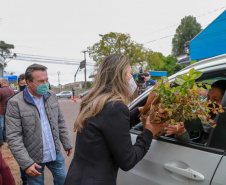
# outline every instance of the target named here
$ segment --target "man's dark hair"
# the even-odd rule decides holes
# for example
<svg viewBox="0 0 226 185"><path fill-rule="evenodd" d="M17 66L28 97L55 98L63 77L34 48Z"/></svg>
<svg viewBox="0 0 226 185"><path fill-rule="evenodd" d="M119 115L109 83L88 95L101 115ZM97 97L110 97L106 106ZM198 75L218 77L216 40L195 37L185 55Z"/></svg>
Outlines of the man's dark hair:
<svg viewBox="0 0 226 185"><path fill-rule="evenodd" d="M44 66L39 64L33 64L31 65L26 69L25 74L25 78L26 82L28 79L31 83L33 80L33 74L32 76L33 71L39 70L40 71L46 71L47 69L48 68Z"/></svg>
<svg viewBox="0 0 226 185"><path fill-rule="evenodd" d="M23 80L25 79L25 74L20 74L18 78L18 83Z"/></svg>
<svg viewBox="0 0 226 185"><path fill-rule="evenodd" d="M150 77L150 71L146 70L146 71L143 72L147 73Z"/></svg>
<svg viewBox="0 0 226 185"><path fill-rule="evenodd" d="M226 88L226 80L219 80L215 82L210 86L213 88L219 88L222 92L224 95Z"/></svg>

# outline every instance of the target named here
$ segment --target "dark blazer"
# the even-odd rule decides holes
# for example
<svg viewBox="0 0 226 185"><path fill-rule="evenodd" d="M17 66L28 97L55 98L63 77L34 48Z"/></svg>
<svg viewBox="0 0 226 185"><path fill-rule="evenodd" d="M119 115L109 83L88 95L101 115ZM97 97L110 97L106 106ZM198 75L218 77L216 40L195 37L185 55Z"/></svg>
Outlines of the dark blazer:
<svg viewBox="0 0 226 185"><path fill-rule="evenodd" d="M131 115L127 106L121 102L112 102L105 105L102 111L96 116L87 120L84 129L80 132L77 133L74 157L71 163L64 185L116 185L116 182L118 167L125 171L132 169L144 156L147 152L150 146L152 139L152 133L146 129L137 137L136 143L132 145L129 129L135 124L139 122L138 116L139 112L138 108L134 109Z"/></svg>

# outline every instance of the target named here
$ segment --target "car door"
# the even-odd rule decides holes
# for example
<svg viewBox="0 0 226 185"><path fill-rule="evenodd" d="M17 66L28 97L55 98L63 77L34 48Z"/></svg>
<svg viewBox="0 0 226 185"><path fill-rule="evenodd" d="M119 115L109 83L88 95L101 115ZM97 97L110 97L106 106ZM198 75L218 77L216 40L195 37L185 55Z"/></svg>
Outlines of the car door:
<svg viewBox="0 0 226 185"><path fill-rule="evenodd" d="M211 139L209 143L208 142L209 147L219 148L223 150L226 150L226 113L222 113L224 114L220 114L218 117L217 127L210 133L211 135ZM213 185L226 184L226 179L225 175L226 169L226 151L224 151L224 154L221 159L218 166L217 167L212 180L211 183L211 185ZM226 92L225 92L222 106L225 107L226 107Z"/></svg>
<svg viewBox="0 0 226 185"><path fill-rule="evenodd" d="M218 116L217 121L217 125L225 125L225 128L219 126L215 131L217 132L211 135L207 144L207 145L196 143L183 143L178 141L173 138L161 136L162 137L158 140L153 139L151 146L148 152L142 160L131 170L127 172L120 170L119 171L117 182L118 185L179 185L184 184L193 185L220 184L225 184L226 158L224 154L226 147L226 123L225 123L226 117L224 112L223 114ZM132 142L135 143L137 135L140 133L139 131L131 130L131 134ZM219 133L217 130L221 131L220 135L225 135L221 137L221 141L213 138L219 138ZM225 93L223 101L225 106L226 99L226 95ZM225 139L225 143L219 145ZM136 104L139 105L139 102ZM222 124L223 121L225 124ZM132 106L135 107L136 105Z"/></svg>
<svg viewBox="0 0 226 185"><path fill-rule="evenodd" d="M62 96L63 98L67 97L67 92L63 91L65 92L62 92Z"/></svg>
<svg viewBox="0 0 226 185"><path fill-rule="evenodd" d="M136 185L140 184L145 185L175 185L188 184L197 185L195 184L203 185L210 184L211 179L218 164L222 156L222 153L216 149L205 149L201 150L201 147L190 146L190 147L181 145L177 143L170 142L158 140L153 140L151 147L146 155L133 169L128 172L124 172L120 170L118 176L118 185ZM132 141L135 142L137 135L132 132Z"/></svg>

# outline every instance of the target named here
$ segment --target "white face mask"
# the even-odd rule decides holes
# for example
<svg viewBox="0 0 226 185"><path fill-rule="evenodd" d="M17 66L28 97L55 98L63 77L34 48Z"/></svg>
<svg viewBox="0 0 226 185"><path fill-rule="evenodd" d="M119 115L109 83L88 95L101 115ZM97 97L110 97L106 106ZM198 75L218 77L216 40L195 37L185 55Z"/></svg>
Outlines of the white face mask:
<svg viewBox="0 0 226 185"><path fill-rule="evenodd" d="M129 86L131 94L132 95L137 88L137 86L133 78L134 77L131 77L129 82ZM128 74L128 76L129 76L129 75Z"/></svg>

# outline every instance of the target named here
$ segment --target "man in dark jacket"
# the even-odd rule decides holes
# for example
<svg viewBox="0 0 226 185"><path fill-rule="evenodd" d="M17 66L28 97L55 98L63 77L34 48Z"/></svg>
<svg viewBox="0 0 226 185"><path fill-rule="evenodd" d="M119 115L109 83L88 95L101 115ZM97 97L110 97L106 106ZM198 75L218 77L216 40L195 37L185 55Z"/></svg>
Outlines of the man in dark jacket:
<svg viewBox="0 0 226 185"><path fill-rule="evenodd" d="M6 100L14 94L16 93L10 88L8 84L8 80L6 78L2 78L0 84L1 82L0 95L1 111L1 127L3 136L3 140L6 141L6 136L4 122L4 118L5 108Z"/></svg>
<svg viewBox="0 0 226 185"><path fill-rule="evenodd" d="M61 142L68 156L72 153L72 147L68 131L55 93L49 90L49 85L47 71L47 67L37 64L33 64L26 69L25 76L27 86L24 90L13 97L8 101L5 116L7 139L10 149L21 168L23 170L28 174L28 184L31 185L44 184L44 167L47 166L53 174L54 180L54 184L63 185L66 175L65 162L60 150L60 142Z"/></svg>

